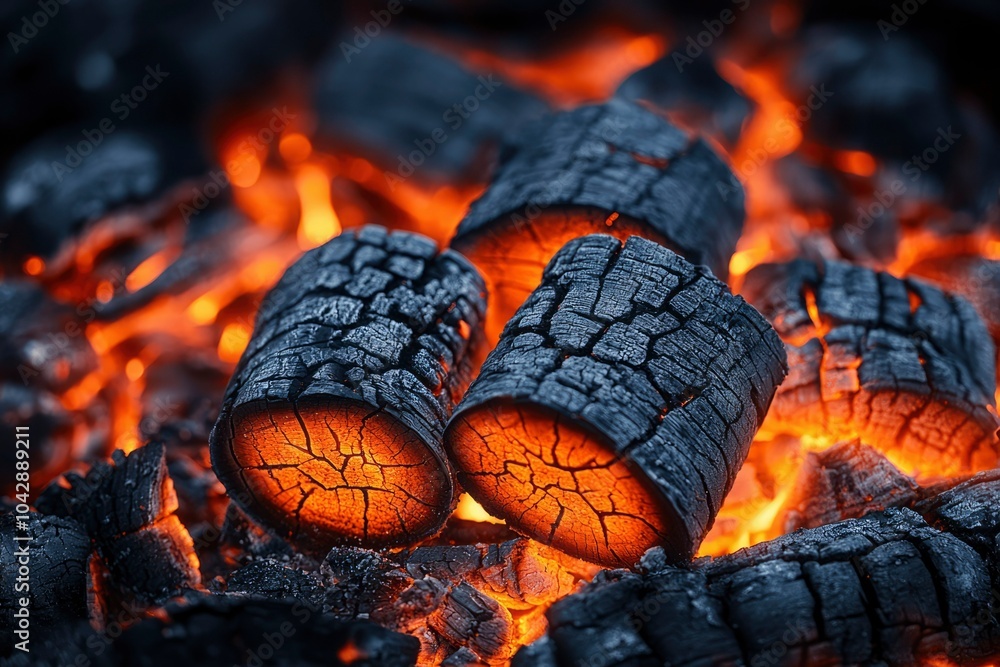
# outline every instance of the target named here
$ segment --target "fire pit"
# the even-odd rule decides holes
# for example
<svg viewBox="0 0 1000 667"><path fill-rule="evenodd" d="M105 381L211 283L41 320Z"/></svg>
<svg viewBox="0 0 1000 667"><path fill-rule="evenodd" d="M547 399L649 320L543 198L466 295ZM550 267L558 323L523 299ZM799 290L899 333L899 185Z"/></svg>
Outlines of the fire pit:
<svg viewBox="0 0 1000 667"><path fill-rule="evenodd" d="M1000 102L984 71L1000 13L977 3L685 2L456 2L452 0L179 2L14 2L0 10L5 32L0 190L0 664L109 666L177 664L593 667L675 665L992 665L1000 663L1000 493L997 343L1000 338Z"/></svg>

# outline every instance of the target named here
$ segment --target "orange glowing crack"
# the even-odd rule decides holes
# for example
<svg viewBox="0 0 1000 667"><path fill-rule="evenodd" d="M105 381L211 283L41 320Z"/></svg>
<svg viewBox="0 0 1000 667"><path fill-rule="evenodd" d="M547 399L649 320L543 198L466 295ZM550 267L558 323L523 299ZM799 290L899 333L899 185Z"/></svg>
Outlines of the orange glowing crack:
<svg viewBox="0 0 1000 667"><path fill-rule="evenodd" d="M310 543L327 547L338 543L362 543L368 546L391 545L408 536L422 537L438 523L442 511L451 503L447 471L417 435L384 412L353 401L340 401L298 412L290 407L235 416L236 432L231 446L233 457L252 499L252 505L273 524Z"/></svg>
<svg viewBox="0 0 1000 667"><path fill-rule="evenodd" d="M512 527L539 541L580 558L609 566L633 566L648 548L661 543L669 520L646 484L598 436L562 416L541 407L503 403L470 411L459 417L449 442L460 470L473 471L462 475L463 485L492 515L506 519Z"/></svg>

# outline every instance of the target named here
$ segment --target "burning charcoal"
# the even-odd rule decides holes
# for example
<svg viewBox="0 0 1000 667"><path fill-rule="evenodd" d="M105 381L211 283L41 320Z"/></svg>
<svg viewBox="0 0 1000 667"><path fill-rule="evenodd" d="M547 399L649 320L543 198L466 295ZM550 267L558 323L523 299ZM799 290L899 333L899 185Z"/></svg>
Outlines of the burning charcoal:
<svg viewBox="0 0 1000 667"><path fill-rule="evenodd" d="M793 494L786 505L788 513L784 522L785 533L800 528L811 528L851 518L861 517L869 512L909 505L918 498L918 488L913 479L903 474L887 459L875 450L856 441L836 445L824 451L808 453Z"/></svg>
<svg viewBox="0 0 1000 667"><path fill-rule="evenodd" d="M381 667L407 666L415 664L419 646L417 639L386 630L366 621L340 621L303 602L263 600L231 595L211 595L194 594L183 600L168 603L156 617L148 618L127 629L113 647L121 665L147 666L166 664L264 664L284 667L341 665Z"/></svg>
<svg viewBox="0 0 1000 667"><path fill-rule="evenodd" d="M55 483L46 488L37 501L38 509L47 514L75 519L83 525L110 573L112 583L117 590L141 602L160 602L200 585L199 564L190 535L175 514L177 501L167 470L163 446L153 442L126 456L120 449L113 452L111 463L99 462L83 477L72 473L65 475L65 484Z"/></svg>
<svg viewBox="0 0 1000 667"><path fill-rule="evenodd" d="M769 417L768 429L835 440L857 438L879 450L904 471L921 471L932 476L957 474L997 465L996 418L988 408L994 406L994 348L982 322L967 302L916 280L901 280L890 275L834 261L818 263L798 259L792 263L760 265L748 273L742 292L776 327L789 353L790 376L778 391Z"/></svg>
<svg viewBox="0 0 1000 667"><path fill-rule="evenodd" d="M0 557L3 594L0 598L0 657L7 658L15 652L14 645L26 639L28 648L35 648L36 627L50 632L62 624L87 618L87 565L91 550L90 541L81 526L73 520L47 516L30 511L22 521L16 513L7 513L0 516ZM23 609L28 612L29 631L26 636L19 636L14 632L19 626L18 612ZM26 609L18 601L26 597L30 602ZM23 564L24 572L18 570Z"/></svg>
<svg viewBox="0 0 1000 667"><path fill-rule="evenodd" d="M374 547L412 543L438 531L456 503L452 475L441 441L445 423L467 383L481 337L479 328L486 301L482 281L471 265L452 250L439 254L430 239L371 226L343 235L310 252L289 269L261 306L253 336L229 385L212 438L213 466L234 501L250 515L306 550L324 553L335 544L358 544Z"/></svg>
<svg viewBox="0 0 1000 667"><path fill-rule="evenodd" d="M416 581L396 599L391 607L380 612L374 619L385 626L423 638L421 650L423 661L429 664L436 664L455 651L464 648L473 653L488 664L506 664L513 652L514 624L511 614L504 606L465 582L449 585L430 576Z"/></svg>
<svg viewBox="0 0 1000 667"><path fill-rule="evenodd" d="M377 552L353 547L335 547L329 552L320 570L327 587L324 609L342 618L378 616L380 610L388 608L404 589L412 585L413 579L401 571L399 567Z"/></svg>
<svg viewBox="0 0 1000 667"><path fill-rule="evenodd" d="M623 240L634 234L668 245L694 263L707 265L724 279L744 219L743 193L724 162L701 140L691 138L655 114L627 101L613 100L604 105L584 107L551 116L529 127L509 150L485 194L473 203L450 245L466 255L483 271L491 291L486 334L495 341L508 319L538 284L547 261L569 240L591 233L609 233ZM720 184L728 195L720 194Z"/></svg>
<svg viewBox="0 0 1000 667"><path fill-rule="evenodd" d="M47 135L27 147L12 159L0 186L3 198L0 232L10 235L4 241L4 256L16 260L28 254L50 258L65 241L74 237L90 222L126 204L147 202L159 198L171 188L204 170L206 165L198 158L197 145L190 140L178 139L171 130L150 129L140 132L122 129L106 136L84 157L68 157L67 146L81 142L80 131L73 130Z"/></svg>
<svg viewBox="0 0 1000 667"><path fill-rule="evenodd" d="M229 575L227 591L231 593L240 593L277 600L288 599L304 600L316 608L322 605L325 595L323 588L315 578L297 568L291 567L277 560L267 558L255 560Z"/></svg>
<svg viewBox="0 0 1000 667"><path fill-rule="evenodd" d="M291 547L283 540L275 536L251 520L237 505L230 503L227 509L221 532L220 542L224 552L232 556L233 560L240 562L245 558L261 558L272 557L276 558L294 555Z"/></svg>
<svg viewBox="0 0 1000 667"><path fill-rule="evenodd" d="M97 367L97 358L84 333L84 328L93 318L92 313L76 311L71 307L55 302L36 284L17 280L4 280L0 286L0 378L28 387L39 386L58 392L67 389Z"/></svg>
<svg viewBox="0 0 1000 667"><path fill-rule="evenodd" d="M689 59L680 52L672 52L650 65L634 73L622 83L616 94L619 98L646 102L668 114L678 124L705 132L730 147L734 146L739 138L743 124L751 111L751 103L719 75L709 57ZM675 59L678 54L690 62L680 67Z"/></svg>
<svg viewBox="0 0 1000 667"><path fill-rule="evenodd" d="M441 580L463 580L486 592L509 609L529 609L544 605L573 591L582 580L589 580L598 572L598 567L576 560L540 543L524 538L519 538L500 544L417 547L405 559L406 570L415 578L431 576Z"/></svg>
<svg viewBox="0 0 1000 667"><path fill-rule="evenodd" d="M513 665L574 664L585 658L588 665L659 664L711 665L722 664L884 664L896 666L933 663L978 664L1000 653L1000 625L992 611L996 572L989 563L996 558L1000 492L996 479L950 490L933 505L943 531L930 526L914 511L892 509L831 525L796 532L719 559L697 561L691 569L670 566L661 551L653 550L643 560L641 574L619 573L607 576L550 607L548 638L518 654Z"/></svg>
<svg viewBox="0 0 1000 667"><path fill-rule="evenodd" d="M516 313L455 414L445 440L458 469L461 485L491 513L525 534L579 558L607 565L632 566L651 545L664 544L673 559L689 559L711 524L736 475L785 370L781 342L762 317L710 273L651 241L634 237L623 243L612 237L595 235L569 242L549 263L539 287Z"/></svg>
<svg viewBox="0 0 1000 667"><path fill-rule="evenodd" d="M478 182L483 180L503 135L513 127L542 115L547 109L543 102L491 74L481 76L467 70L456 61L389 34L382 34L357 54L344 52L343 42L330 50L317 75L315 102L320 121L320 133L352 151L378 162L391 186L416 174L422 182Z"/></svg>

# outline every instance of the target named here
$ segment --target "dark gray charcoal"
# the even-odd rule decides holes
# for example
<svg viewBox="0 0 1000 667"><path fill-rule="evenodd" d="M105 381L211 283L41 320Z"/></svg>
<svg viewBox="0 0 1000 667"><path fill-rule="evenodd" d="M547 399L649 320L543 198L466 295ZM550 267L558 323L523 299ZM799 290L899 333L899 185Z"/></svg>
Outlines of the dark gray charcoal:
<svg viewBox="0 0 1000 667"><path fill-rule="evenodd" d="M80 525L73 520L47 516L31 511L21 527L17 514L10 512L0 516L0 581L4 593L0 597L0 659L19 653L14 645L27 639L27 648L34 650L38 635L56 631L63 624L88 619L88 562L91 551L90 540ZM14 615L22 610L20 598L28 598L27 636L17 636L14 631L21 627L20 619ZM30 539L18 542L17 537ZM23 565L25 572L18 571Z"/></svg>
<svg viewBox="0 0 1000 667"><path fill-rule="evenodd" d="M836 440L857 438L879 450L904 470L925 470L934 475L952 475L996 466L998 420L989 408L995 405L995 351L985 325L969 303L918 280L897 278L889 274L834 261L796 260L790 263L758 265L747 274L742 292L755 307L775 325L788 350L790 374L776 395L768 420L775 427L797 435L807 434Z"/></svg>
<svg viewBox="0 0 1000 667"><path fill-rule="evenodd" d="M672 567L657 549L646 554L639 574L612 573L550 607L548 636L518 653L514 667L542 664L634 665L723 665L882 664L897 667L941 661L961 665L984 664L1000 655L1000 625L995 614L995 591L1000 579L996 566L1000 507L1000 481L986 474L939 495L922 508L927 520L909 509L892 509L831 525L799 531L715 560L703 559L688 567Z"/></svg>
<svg viewBox="0 0 1000 667"><path fill-rule="evenodd" d="M543 114L548 105L494 74L481 75L470 71L451 58L384 32L362 49L354 47L353 35L347 35L327 53L316 74L314 101L320 123L320 133L331 141L373 161L385 170L391 186L412 176L418 182L466 183L484 181L504 134Z"/></svg>
<svg viewBox="0 0 1000 667"><path fill-rule="evenodd" d="M494 516L503 518L516 530L577 557L611 566L632 566L647 548L662 543L673 559L688 560L711 525L786 370L782 342L762 317L709 272L650 240L634 237L624 243L610 236L594 235L571 241L550 261L540 284L510 322L456 412L446 434L446 444L459 470L459 482Z"/></svg>
<svg viewBox="0 0 1000 667"><path fill-rule="evenodd" d="M101 461L93 465L85 476L69 473L46 488L35 503L40 512L54 516L71 518L79 522L96 545L97 551L109 571L112 585L126 599L146 603L159 603L200 585L200 573L192 539L176 515L177 501L167 470L163 445L152 442L126 455L120 449L114 452L110 463Z"/></svg>
<svg viewBox="0 0 1000 667"><path fill-rule="evenodd" d="M914 480L902 473L881 454L874 449L857 441L836 444L824 451L807 453L793 492L785 506L785 515L782 528L787 533L799 528L812 528L894 507L908 506L918 499L920 491Z"/></svg>
<svg viewBox="0 0 1000 667"><path fill-rule="evenodd" d="M445 423L469 381L472 367L479 359L485 292L481 278L469 262L453 251L439 253L432 240L413 234L369 226L343 234L307 254L288 270L260 307L253 336L231 379L211 442L214 469L234 500L248 514L303 549L321 554L338 544L381 546L413 543L438 531L456 502L451 471L441 443Z"/></svg>

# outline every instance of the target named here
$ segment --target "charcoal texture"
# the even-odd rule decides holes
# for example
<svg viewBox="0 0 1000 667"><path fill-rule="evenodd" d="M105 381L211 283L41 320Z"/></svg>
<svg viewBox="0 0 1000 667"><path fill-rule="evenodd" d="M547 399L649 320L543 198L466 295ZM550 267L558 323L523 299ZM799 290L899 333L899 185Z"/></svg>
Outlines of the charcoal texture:
<svg viewBox="0 0 1000 667"><path fill-rule="evenodd" d="M850 518L860 517L869 512L910 505L918 499L921 491L913 479L903 474L881 454L872 448L857 441L838 444L820 452L809 452L801 469L793 492L785 506L785 515L782 522L785 533L800 528L812 528Z"/></svg>
<svg viewBox="0 0 1000 667"><path fill-rule="evenodd" d="M370 226L342 235L307 254L287 271L260 308L253 336L229 384L211 442L213 466L232 499L252 517L303 548L323 553L335 544L353 543L371 546L410 543L437 531L454 505L452 476L441 442L445 423L467 383L481 338L479 327L486 306L483 280L465 259L450 250L439 254L430 239ZM348 480L350 457L363 457L381 455L369 475L396 474L407 481L381 482L377 479L354 487ZM342 450L331 420L335 411L362 413L360 432L343 446L361 451ZM350 530L310 521L314 517L341 515L356 511ZM367 435L394 441L393 451L377 452L366 447L364 428L371 421ZM369 530L370 501L379 513L393 515L380 528ZM420 458L405 471L401 456ZM417 509L426 513L419 521L413 516ZM239 457L254 457L251 465Z"/></svg>
<svg viewBox="0 0 1000 667"><path fill-rule="evenodd" d="M546 638L519 652L514 666L546 664L571 665L834 665L849 664L907 666L947 660L951 664L982 664L1000 655L1000 624L995 616L1000 490L996 475L986 475L949 490L921 508L927 519L910 509L892 509L843 522L792 533L715 560L702 559L687 567L670 566L660 551L650 551L644 559L640 573L609 572L579 593L555 603L548 613L550 625Z"/></svg>
<svg viewBox="0 0 1000 667"><path fill-rule="evenodd" d="M36 503L39 511L54 516L73 518L81 524L95 545L98 554L110 572L112 585L127 598L144 603L162 603L169 598L200 586L200 573L192 539L176 515L177 498L167 471L164 449L160 443L150 443L126 456L120 449L114 452L110 463L98 461L84 477L70 472L62 483L56 482L47 487Z"/></svg>
<svg viewBox="0 0 1000 667"><path fill-rule="evenodd" d="M0 597L0 658L6 658L15 653L14 645L26 639L29 650L37 646L31 640L64 624L87 619L88 563L91 551L90 540L80 525L73 520L48 516L31 511L22 520L13 512L0 516L0 581L3 593ZM23 610L21 598L28 598L27 636L16 636L15 630L22 627L16 614Z"/></svg>
<svg viewBox="0 0 1000 667"><path fill-rule="evenodd" d="M480 75L465 69L458 61L386 32L358 52L344 52L344 41L330 50L318 70L314 96L322 135L383 167L390 184L411 179L420 182L464 182L484 180L504 134L524 122L538 118L548 109L545 103L494 74Z"/></svg>
<svg viewBox="0 0 1000 667"><path fill-rule="evenodd" d="M834 439L857 438L881 451L903 469L912 469L922 462L934 461L934 474L948 475L996 466L998 421L989 408L995 405L994 346L982 321L968 302L915 279L901 280L889 274L833 261L797 260L789 263L761 265L748 272L742 293L775 325L788 350L790 375L778 392L767 421L776 429Z"/></svg>
<svg viewBox="0 0 1000 667"><path fill-rule="evenodd" d="M611 237L595 235L572 241L551 260L540 285L513 318L457 410L445 440L461 468L459 476L464 487L493 515L503 517L516 529L526 530L517 507L505 506L499 488L513 478L478 468L477 457L493 453L480 432L479 416L509 407L514 412L541 407L557 422L584 425L633 473L647 482L670 527L658 536L673 559L689 559L711 524L738 471L786 368L781 341L760 315L703 267L696 267L657 243L634 237L623 243ZM566 547L570 536L553 540L561 520L573 527L577 517L555 510L542 528L529 531L534 539ZM547 495L545 489L535 489L538 500ZM616 565L634 565L622 556ZM584 488L583 495L602 492ZM558 494L551 498L561 508Z"/></svg>

